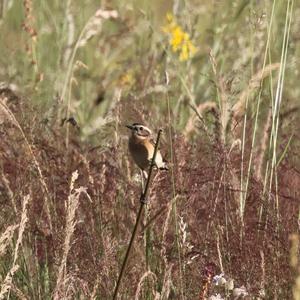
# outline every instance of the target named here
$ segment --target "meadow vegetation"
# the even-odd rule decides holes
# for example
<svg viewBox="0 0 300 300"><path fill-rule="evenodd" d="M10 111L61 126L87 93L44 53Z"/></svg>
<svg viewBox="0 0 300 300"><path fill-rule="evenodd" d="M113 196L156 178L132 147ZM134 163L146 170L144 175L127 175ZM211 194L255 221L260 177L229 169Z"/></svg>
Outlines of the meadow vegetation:
<svg viewBox="0 0 300 300"><path fill-rule="evenodd" d="M160 147L169 162L170 170L166 172L154 172L148 196L148 200L119 290L118 299L140 299L155 300L178 299L300 299L300 273L299 250L300 212L299 202L300 180L300 74L300 2L292 0L233 0L100 1L90 0L1 0L0 5L0 294L0 299L111 299L137 216L141 187L139 171L130 158L127 147L128 131L124 125L136 122L144 123L154 131L154 139L159 129L163 129Z"/></svg>

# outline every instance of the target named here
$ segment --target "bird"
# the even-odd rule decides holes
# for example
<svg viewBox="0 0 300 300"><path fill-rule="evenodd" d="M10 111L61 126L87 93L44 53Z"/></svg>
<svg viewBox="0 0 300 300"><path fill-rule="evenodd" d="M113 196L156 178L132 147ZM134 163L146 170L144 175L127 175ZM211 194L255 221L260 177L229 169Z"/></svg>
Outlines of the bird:
<svg viewBox="0 0 300 300"><path fill-rule="evenodd" d="M142 171L146 179L147 175L146 169L147 170L151 162L154 153L155 143L151 140L152 133L150 129L144 125L139 123L132 123L134 124L125 126L131 130L131 135L128 142L129 151L134 161ZM162 156L160 151L158 150L156 154L155 161L155 167L161 170L168 170L167 162Z"/></svg>

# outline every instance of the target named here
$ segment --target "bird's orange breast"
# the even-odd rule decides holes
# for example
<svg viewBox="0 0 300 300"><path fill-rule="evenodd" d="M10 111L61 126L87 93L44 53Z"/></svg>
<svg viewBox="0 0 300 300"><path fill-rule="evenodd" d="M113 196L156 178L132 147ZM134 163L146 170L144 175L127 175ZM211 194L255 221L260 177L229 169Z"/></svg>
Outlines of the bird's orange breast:
<svg viewBox="0 0 300 300"><path fill-rule="evenodd" d="M136 164L143 170L147 169L149 165L149 158L150 160L153 154L153 145L147 140L140 140L140 141L133 137L132 136L129 140L129 149L132 156Z"/></svg>

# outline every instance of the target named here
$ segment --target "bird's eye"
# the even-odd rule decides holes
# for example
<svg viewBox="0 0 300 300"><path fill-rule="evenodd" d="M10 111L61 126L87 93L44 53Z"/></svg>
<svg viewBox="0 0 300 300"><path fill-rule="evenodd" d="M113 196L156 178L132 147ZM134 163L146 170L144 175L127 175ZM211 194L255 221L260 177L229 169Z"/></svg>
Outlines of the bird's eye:
<svg viewBox="0 0 300 300"><path fill-rule="evenodd" d="M143 130L143 127L139 127L139 130Z"/></svg>

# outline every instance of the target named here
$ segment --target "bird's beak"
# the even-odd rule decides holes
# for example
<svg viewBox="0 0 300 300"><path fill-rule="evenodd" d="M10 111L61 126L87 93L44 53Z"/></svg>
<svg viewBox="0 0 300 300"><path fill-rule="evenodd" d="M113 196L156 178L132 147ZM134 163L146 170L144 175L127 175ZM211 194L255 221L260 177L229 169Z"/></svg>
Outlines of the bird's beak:
<svg viewBox="0 0 300 300"><path fill-rule="evenodd" d="M133 129L133 126L129 125L124 125L131 130Z"/></svg>

